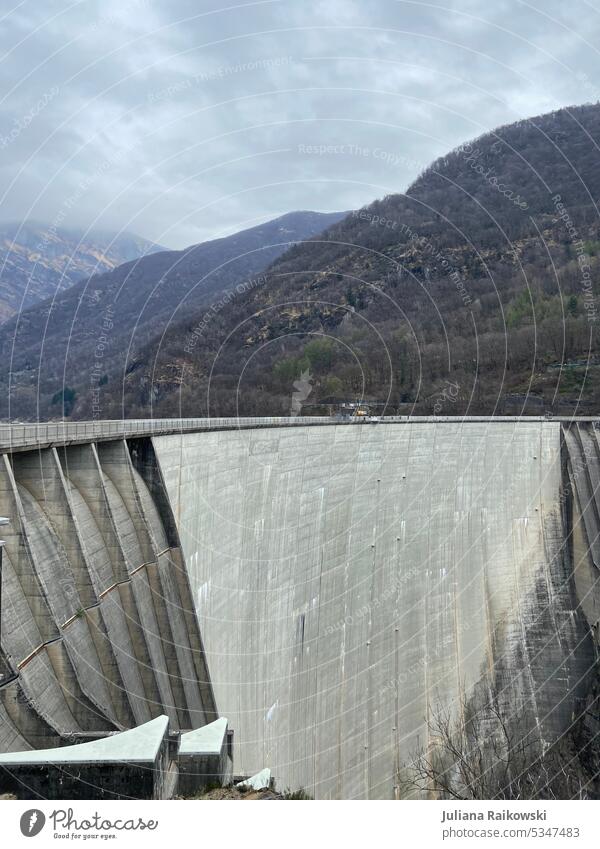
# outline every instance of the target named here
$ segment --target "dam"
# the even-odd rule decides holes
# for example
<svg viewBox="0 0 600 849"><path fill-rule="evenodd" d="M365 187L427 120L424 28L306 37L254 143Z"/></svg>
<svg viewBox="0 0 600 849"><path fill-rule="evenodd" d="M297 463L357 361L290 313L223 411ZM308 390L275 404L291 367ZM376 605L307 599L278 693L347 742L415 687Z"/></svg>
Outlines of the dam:
<svg viewBox="0 0 600 849"><path fill-rule="evenodd" d="M0 753L55 747L87 735L123 731L166 715L172 728L185 733L226 716L235 736L234 772L249 775L269 766L280 788L303 788L314 798L397 798L398 776L416 747L430 745L429 716L438 709L453 711L477 691L491 695L504 715L523 710L548 744L568 728L576 707L592 686L598 645L600 542L600 451L595 420L388 417L368 423L309 417L67 423L0 426L0 513L8 518L2 572L0 683Z"/></svg>

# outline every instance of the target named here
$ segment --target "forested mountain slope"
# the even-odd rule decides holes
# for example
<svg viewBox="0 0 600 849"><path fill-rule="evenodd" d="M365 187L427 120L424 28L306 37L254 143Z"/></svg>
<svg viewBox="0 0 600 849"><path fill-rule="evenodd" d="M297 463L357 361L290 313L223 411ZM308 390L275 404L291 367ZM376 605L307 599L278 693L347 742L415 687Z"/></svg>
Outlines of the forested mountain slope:
<svg viewBox="0 0 600 849"><path fill-rule="evenodd" d="M108 408L98 408L99 391L110 381L111 386L120 386L122 375L137 364L137 352L186 317L192 315L252 275L259 273L292 244L320 232L344 213L295 212L230 236L196 245L181 251L162 251L122 265L111 272L84 280L53 298L22 312L0 329L0 350L6 369L3 385L1 412L4 417L30 419L60 417L86 409L86 415L107 416Z"/></svg>
<svg viewBox="0 0 600 849"><path fill-rule="evenodd" d="M585 413L598 409L600 398L600 352L596 338L598 258L600 250L600 106L588 104L508 125L460 147L432 164L403 195L391 195L347 216L320 236L291 248L272 265L265 279L239 293L223 310L191 316L138 354L134 368L106 391L115 415L282 414L300 406L303 413L326 412L329 403L344 398L364 398L383 403L387 412L457 414L540 412ZM89 414L83 402L76 414Z"/></svg>

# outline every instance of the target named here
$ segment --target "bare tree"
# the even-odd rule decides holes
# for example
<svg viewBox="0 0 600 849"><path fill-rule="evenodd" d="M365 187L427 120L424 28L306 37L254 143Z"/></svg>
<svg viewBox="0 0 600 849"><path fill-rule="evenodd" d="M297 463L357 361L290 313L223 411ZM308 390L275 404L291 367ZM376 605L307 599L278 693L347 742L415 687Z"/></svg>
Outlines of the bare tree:
<svg viewBox="0 0 600 849"><path fill-rule="evenodd" d="M582 755L588 744L581 741L581 719L553 744L545 744L536 726L532 724L524 710L512 714L509 721L495 702L476 707L463 698L459 713L462 718L457 722L455 709L439 706L427 722L429 744L417 750L410 762L402 767L398 774L398 786L401 797L426 795L444 799L498 800L525 799L590 799L590 788L597 776L586 768Z"/></svg>

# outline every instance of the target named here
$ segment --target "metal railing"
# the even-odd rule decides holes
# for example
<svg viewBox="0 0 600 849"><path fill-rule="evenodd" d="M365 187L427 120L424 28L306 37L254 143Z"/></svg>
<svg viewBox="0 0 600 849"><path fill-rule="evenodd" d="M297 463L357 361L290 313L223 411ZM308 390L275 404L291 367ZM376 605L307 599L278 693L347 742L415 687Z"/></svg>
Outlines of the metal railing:
<svg viewBox="0 0 600 849"><path fill-rule="evenodd" d="M460 417L442 416L392 416L345 419L323 416L305 416L301 417L252 417L119 420L69 422L25 423L0 424L0 451L13 450L27 447L88 442L129 437L137 437L213 430L316 425L357 425L372 423L446 422L450 423L473 422L564 421L575 421L575 419L559 418L551 419L541 416L514 417L506 416L489 417L483 416ZM576 421L598 421L592 417L578 417Z"/></svg>
<svg viewBox="0 0 600 849"><path fill-rule="evenodd" d="M253 418L224 418L115 420L97 421L0 424L0 450L41 445L64 444L139 436L147 436L208 430L229 429L307 424L326 424L333 421L327 417L304 417L300 419L287 417L255 417Z"/></svg>

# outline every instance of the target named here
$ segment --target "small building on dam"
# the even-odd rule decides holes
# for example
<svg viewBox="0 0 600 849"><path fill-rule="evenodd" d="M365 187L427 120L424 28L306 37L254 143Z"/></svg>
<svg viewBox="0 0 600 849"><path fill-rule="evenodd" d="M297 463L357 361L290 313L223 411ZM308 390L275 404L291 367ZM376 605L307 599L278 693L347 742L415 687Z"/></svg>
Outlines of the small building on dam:
<svg viewBox="0 0 600 849"><path fill-rule="evenodd" d="M11 520L3 531L0 676L0 790L29 798L167 798L270 768L279 788L303 789L316 799L402 798L402 774L416 751L434 744L431 717L440 713L457 719L474 700L490 699L502 717L523 716L543 748L559 738L595 687L600 611L600 448L594 420L389 418L367 422L310 418L218 419L0 425L0 514Z"/></svg>

